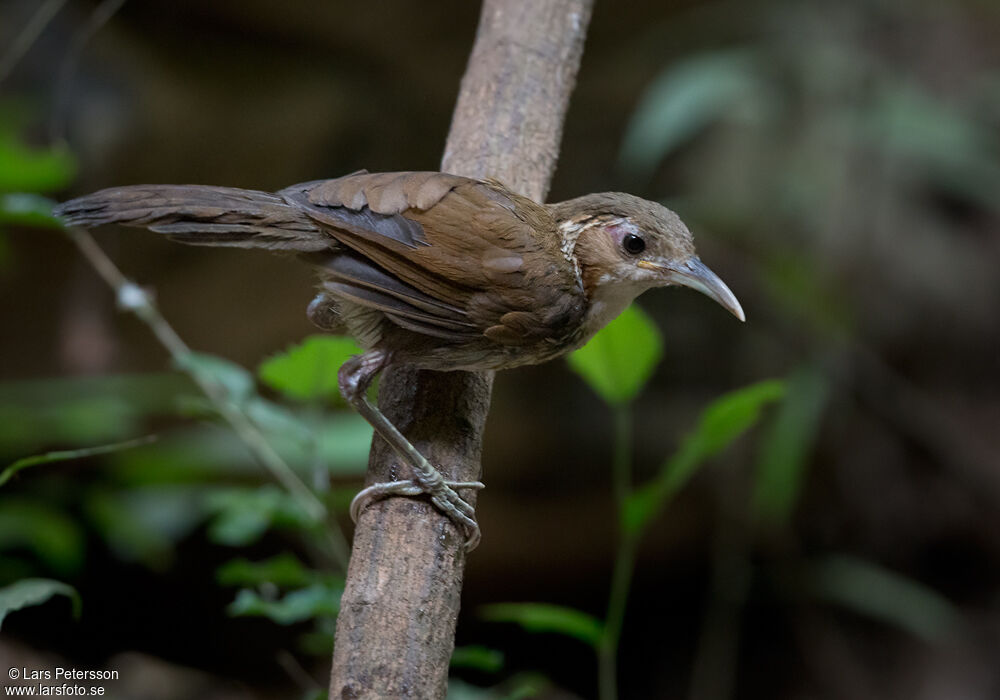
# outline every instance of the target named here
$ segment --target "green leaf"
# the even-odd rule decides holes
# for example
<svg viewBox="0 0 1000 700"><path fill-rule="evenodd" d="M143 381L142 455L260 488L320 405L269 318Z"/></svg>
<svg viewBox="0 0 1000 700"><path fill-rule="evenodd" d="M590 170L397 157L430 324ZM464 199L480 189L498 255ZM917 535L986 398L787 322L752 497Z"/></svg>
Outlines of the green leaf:
<svg viewBox="0 0 1000 700"><path fill-rule="evenodd" d="M513 622L529 632L541 632L561 634L580 640L596 648L600 643L603 633L603 622L584 612L572 608L540 603L504 603L484 606L480 610L480 617L495 622Z"/></svg>
<svg viewBox="0 0 1000 700"><path fill-rule="evenodd" d="M303 691L299 697L299 700L328 700L329 696L327 690L322 688L311 688Z"/></svg>
<svg viewBox="0 0 1000 700"><path fill-rule="evenodd" d="M84 560L85 542L80 525L57 508L41 502L10 498L0 500L0 549L23 547L31 550L44 564L62 575L68 575L78 571Z"/></svg>
<svg viewBox="0 0 1000 700"><path fill-rule="evenodd" d="M305 420L288 408L260 397L254 397L248 401L244 407L246 415L264 432L278 436L285 436L295 442L304 443L314 441L313 429Z"/></svg>
<svg viewBox="0 0 1000 700"><path fill-rule="evenodd" d="M0 442L8 453L29 454L42 451L54 444L93 444L126 440L139 432L146 417L176 413L178 398L194 395L197 390L188 378L177 373L139 374L32 380L0 383Z"/></svg>
<svg viewBox="0 0 1000 700"><path fill-rule="evenodd" d="M320 574L305 567L299 559L290 553L285 553L263 561L252 562L244 558L233 559L217 570L217 580L221 585L232 586L258 586L264 584L270 584L280 587L302 587L314 582Z"/></svg>
<svg viewBox="0 0 1000 700"><path fill-rule="evenodd" d="M484 688L470 684L457 677L448 678L447 700L528 700L532 698L553 697L562 697L567 694L558 690L550 680L540 673L532 672L523 672L514 675L498 685Z"/></svg>
<svg viewBox="0 0 1000 700"><path fill-rule="evenodd" d="M199 484L223 480L252 478L259 474L259 468L248 448L233 432L219 425L201 423L182 426L164 434L156 443L130 451L117 453L109 459L109 466L116 482L130 486L142 486L176 484Z"/></svg>
<svg viewBox="0 0 1000 700"><path fill-rule="evenodd" d="M272 522L270 509L266 510L255 508L253 502L249 500L244 503L231 503L223 509L211 524L209 531L209 538L214 542L231 546L245 546L258 540L269 528Z"/></svg>
<svg viewBox="0 0 1000 700"><path fill-rule="evenodd" d="M52 199L31 193L9 193L0 195L0 224L6 224L47 228L61 228L62 224L52 213L52 209L56 202Z"/></svg>
<svg viewBox="0 0 1000 700"><path fill-rule="evenodd" d="M730 51L702 55L674 64L656 79L643 96L627 128L619 162L624 168L647 178L666 155L714 121L736 114L746 115L750 109L759 110L764 91L752 55L742 51Z"/></svg>
<svg viewBox="0 0 1000 700"><path fill-rule="evenodd" d="M0 128L0 191L15 192L51 192L65 188L71 181L75 173L76 165L71 153L67 147L61 146L48 149L34 149L24 146L10 128Z"/></svg>
<svg viewBox="0 0 1000 700"><path fill-rule="evenodd" d="M0 629L4 620L9 613L28 607L42 604L54 596L61 595L68 597L72 602L74 618L79 618L82 606L82 602L78 593L72 586L58 581L47 579L24 579L0 589Z"/></svg>
<svg viewBox="0 0 1000 700"><path fill-rule="evenodd" d="M208 508L217 513L209 528L209 538L215 542L231 546L244 546L256 541L273 525L301 528L315 528L315 523L303 510L293 496L270 484L254 489L225 489L209 495Z"/></svg>
<svg viewBox="0 0 1000 700"><path fill-rule="evenodd" d="M812 593L818 597L838 604L857 613L875 618L894 625L927 641L939 640L959 624L960 616L955 606L937 592L919 582L888 570L872 562L848 556L832 556L812 566L807 577Z"/></svg>
<svg viewBox="0 0 1000 700"><path fill-rule="evenodd" d="M179 368L189 373L201 381L221 387L225 392L228 399L236 404L240 404L247 400L254 392L255 384L253 375L240 365L224 358L204 353L191 352L177 361Z"/></svg>
<svg viewBox="0 0 1000 700"><path fill-rule="evenodd" d="M299 400L335 399L339 398L338 373L339 367L350 357L363 352L351 338L326 335L316 335L307 338L301 343L267 360L259 366L258 375L264 383L287 396Z"/></svg>
<svg viewBox="0 0 1000 700"><path fill-rule="evenodd" d="M358 414L352 412L338 414L317 424L313 431L319 454L330 472L339 475L362 475L366 472L373 431L372 426Z"/></svg>
<svg viewBox="0 0 1000 700"><path fill-rule="evenodd" d="M112 444L72 450L55 451L20 459L10 465L0 473L0 487L7 483L17 473L25 469L43 464L101 455L120 451L151 443L158 438L154 434L140 438Z"/></svg>
<svg viewBox="0 0 1000 700"><path fill-rule="evenodd" d="M776 414L760 451L754 495L755 511L759 517L774 526L787 525L797 502L806 467L808 455L818 430L823 409L829 393L829 382L821 372L814 368L807 368L797 372L788 379L785 397Z"/></svg>
<svg viewBox="0 0 1000 700"><path fill-rule="evenodd" d="M447 688L445 696L448 700L499 700L503 697L491 688L484 688L468 683L457 677L449 676Z"/></svg>
<svg viewBox="0 0 1000 700"><path fill-rule="evenodd" d="M569 363L606 402L613 404L621 404L632 400L644 386L662 355L662 339L658 330L646 314L633 304L593 337L586 345L569 356Z"/></svg>
<svg viewBox="0 0 1000 700"><path fill-rule="evenodd" d="M940 187L969 198L994 211L998 209L996 193L1000 183L1000 161L997 157L1000 147L994 129L971 110L964 113L952 103L912 82L897 81L884 85L875 95L876 100L870 111L867 137L873 145L886 151L893 157L903 157L912 163Z"/></svg>
<svg viewBox="0 0 1000 700"><path fill-rule="evenodd" d="M244 407L247 414L265 433L273 447L293 466L313 468L323 466L333 473L344 475L363 474L366 470L372 435L372 426L355 412L345 412L327 413L303 411L296 412L284 406L256 397L249 400Z"/></svg>
<svg viewBox="0 0 1000 700"><path fill-rule="evenodd" d="M229 614L235 616L255 616L266 617L279 624L288 625L323 616L336 616L339 611L340 601L344 586L332 586L324 584L315 584L288 593L284 597L276 599L268 599L249 589L241 589L228 609Z"/></svg>
<svg viewBox="0 0 1000 700"><path fill-rule="evenodd" d="M779 380L767 380L724 395L711 403L702 414L694 431L684 441L676 453L664 462L657 477L650 483L638 488L626 498L622 512L622 526L625 532L636 534L655 517L708 459L728 446L756 423L763 408L782 397L785 385Z"/></svg>
<svg viewBox="0 0 1000 700"><path fill-rule="evenodd" d="M141 563L154 570L164 571L173 561L174 549L177 542L191 533L207 516L206 499L199 486L167 484L157 484L116 491L95 488L86 495L85 504L88 515L116 555L124 561Z"/></svg>
<svg viewBox="0 0 1000 700"><path fill-rule="evenodd" d="M298 648L304 653L313 656L327 658L331 656L334 644L335 635L333 630L329 631L321 629L317 629L312 631L303 633L298 639ZM335 620L332 618L327 618L333 624L329 625L335 629ZM322 622L318 619L317 623Z"/></svg>
<svg viewBox="0 0 1000 700"><path fill-rule="evenodd" d="M116 454L109 459L117 480L134 485L156 483L187 483L213 481L220 477L254 478L259 472L259 468L244 442L231 432L218 425L196 424L173 430L165 434L155 444ZM288 430L279 430L280 420L266 419L260 422L268 441L293 469L302 470L323 468L339 476L362 475L366 468L372 433L371 426L360 416L352 412L339 412L313 416L295 415L296 425L288 424ZM257 399L252 399L243 407L256 423L260 416L256 411Z"/></svg>
<svg viewBox="0 0 1000 700"><path fill-rule="evenodd" d="M138 416L123 399L110 396L78 397L69 396L48 406L0 403L0 442L18 451L40 447L54 442L77 443L113 441L125 438L139 429Z"/></svg>
<svg viewBox="0 0 1000 700"><path fill-rule="evenodd" d="M501 651L478 645L471 645L454 648L450 663L451 668L467 668L490 673L496 673L504 667L504 655Z"/></svg>

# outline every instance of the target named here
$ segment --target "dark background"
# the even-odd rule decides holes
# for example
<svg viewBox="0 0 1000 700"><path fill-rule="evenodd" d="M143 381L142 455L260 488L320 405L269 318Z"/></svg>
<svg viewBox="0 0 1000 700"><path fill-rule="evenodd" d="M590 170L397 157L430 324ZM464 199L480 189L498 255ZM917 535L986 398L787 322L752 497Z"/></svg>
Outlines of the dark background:
<svg viewBox="0 0 1000 700"><path fill-rule="evenodd" d="M555 201L591 191L625 190L670 204L693 230L702 258L731 286L748 314L743 326L699 295L670 289L640 300L665 336L665 358L634 408L638 478L652 474L714 395L755 381L807 371L828 391L791 523L766 532L747 524L756 463L753 434L701 472L644 541L624 632L621 666L623 697L762 698L1000 698L1000 361L1000 147L1000 6L988 0L799 2L726 0L616 3L598 0L549 198ZM146 0L126 4L75 54L95 3L70 0L2 85L3 104L28 115L21 137L36 147L65 141L78 160L78 175L59 199L113 185L149 182L207 183L267 190L357 170L436 169L478 17L476 2L306 2ZM485 541L470 559L457 641L503 648L509 671L538 670L575 697L594 696L593 655L579 642L484 623L474 614L480 604L509 600L553 602L603 614L615 538L610 472L612 414L562 361L498 375L483 457L487 489L478 508ZM87 529L87 558L73 579L86 605L79 624L56 602L19 613L5 624L0 654L56 654L84 665L131 664L163 674L162 697L295 694L285 659L294 631L224 615L232 593L213 584L212 569L232 555L195 533L180 541L170 564L157 569L123 561ZM163 371L169 360L144 325L116 311L109 291L62 236L46 230L9 227L0 236L0 377L8 388L22 380ZM155 289L162 311L190 346L249 366L314 331L303 312L313 293L310 273L294 261L261 253L183 247L143 232L109 228L97 238L130 277ZM959 623L946 633L917 636L924 598L897 615L810 597L787 583L808 564L836 555L872 562L949 605ZM690 128L647 164L622 145L641 137L634 120L653 109L664 74L689 95ZM10 45L38 3L9 0L0 7L0 47ZM84 483L102 466L93 463L45 468ZM0 466L24 455L16 440L0 441ZM6 488L38 495L34 474ZM270 535L255 552L282 551L280 535ZM321 680L325 661L299 660Z"/></svg>

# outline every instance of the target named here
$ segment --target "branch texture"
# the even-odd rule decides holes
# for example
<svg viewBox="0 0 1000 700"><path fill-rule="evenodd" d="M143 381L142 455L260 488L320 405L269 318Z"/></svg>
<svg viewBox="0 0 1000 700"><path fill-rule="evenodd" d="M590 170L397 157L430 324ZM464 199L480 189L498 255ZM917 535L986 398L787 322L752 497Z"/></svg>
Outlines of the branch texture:
<svg viewBox="0 0 1000 700"><path fill-rule="evenodd" d="M462 534L426 501L393 497L366 508L359 521L338 620L331 683L330 698L444 698L466 562ZM575 81L593 0L485 0L474 46L461 87L441 167L442 171L473 177L494 177L537 201L544 201L556 162L565 113ZM435 373L402 367L389 369L380 380L379 407L446 478L459 481L479 480L483 430L488 411L493 378L491 373ZM369 463L367 483L397 479L395 454L376 436Z"/></svg>

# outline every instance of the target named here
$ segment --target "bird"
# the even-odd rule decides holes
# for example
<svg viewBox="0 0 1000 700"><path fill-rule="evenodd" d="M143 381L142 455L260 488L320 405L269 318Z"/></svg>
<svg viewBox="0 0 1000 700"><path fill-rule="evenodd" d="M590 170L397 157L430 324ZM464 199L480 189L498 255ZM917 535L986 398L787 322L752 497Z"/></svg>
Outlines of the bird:
<svg viewBox="0 0 1000 700"><path fill-rule="evenodd" d="M647 289L680 285L702 292L744 322L745 314L733 292L696 255L691 233L676 213L660 204L621 192L596 193L545 205L517 193L495 179L479 179L439 172L370 172L362 170L338 178L300 183L275 192L200 185L132 185L105 189L58 205L53 211L67 226L92 227L109 224L143 227L185 244L263 249L296 253L319 273L318 293L306 309L309 319L322 330L353 336L363 352L347 360L338 371L339 391L412 470L413 479L377 483L359 492L351 507L353 518L375 498L425 495L463 531L468 552L477 545L481 537L473 508L458 492L483 487L482 482L448 482L366 396L373 379L388 366L404 364L435 371L487 371L543 363L581 347Z"/></svg>

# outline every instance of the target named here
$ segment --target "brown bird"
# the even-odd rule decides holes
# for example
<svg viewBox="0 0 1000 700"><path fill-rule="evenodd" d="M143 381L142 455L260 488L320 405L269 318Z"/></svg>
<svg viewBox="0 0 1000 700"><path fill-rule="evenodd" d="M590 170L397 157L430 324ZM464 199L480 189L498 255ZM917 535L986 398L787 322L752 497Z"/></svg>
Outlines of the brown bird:
<svg viewBox="0 0 1000 700"><path fill-rule="evenodd" d="M548 361L580 347L648 288L681 284L702 291L743 321L744 313L730 289L696 257L690 232L674 212L658 204L623 193L590 194L560 203L540 205L497 182L434 172L369 173L362 171L336 179L297 184L275 193L196 185L141 185L107 189L63 204L54 211L68 224L90 227L110 223L145 227L184 243L295 251L319 270L321 291L308 307L308 317L322 329L350 333L365 351L339 368L340 392L413 469L414 480L377 484L362 491L351 506L354 517L370 498L425 493L465 531L469 550L480 540L472 508L455 489L483 487L479 482L448 482L366 397L366 390L378 372L396 362L432 370L495 370Z"/></svg>

